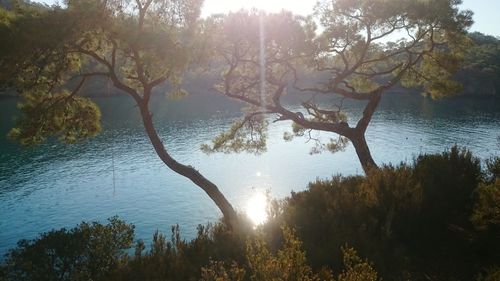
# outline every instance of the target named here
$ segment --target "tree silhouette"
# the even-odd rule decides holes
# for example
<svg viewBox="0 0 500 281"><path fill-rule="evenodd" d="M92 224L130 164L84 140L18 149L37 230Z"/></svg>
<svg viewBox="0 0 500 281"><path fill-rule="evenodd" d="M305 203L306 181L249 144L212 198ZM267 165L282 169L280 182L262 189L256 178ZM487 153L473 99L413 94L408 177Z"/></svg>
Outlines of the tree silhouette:
<svg viewBox="0 0 500 281"><path fill-rule="evenodd" d="M471 12L458 10L459 1L439 0L435 1L367 0L335 0L331 1L321 1L317 4L314 17L299 17L286 12L278 14L268 14L256 12L239 12L214 20L218 26L218 36L215 41L217 53L224 66L221 82L217 87L220 93L230 98L242 101L249 105L244 119L233 126L230 131L221 135L210 144L203 147L208 152L224 152L246 150L259 153L265 149L266 128L269 122L264 116L271 115L276 117L275 121L293 121L293 131L285 135L285 140L298 136L305 136L317 142L312 152L327 150L334 152L344 148L349 140L353 145L364 171L377 166L371 155L365 136L366 131L383 95L395 86L419 87L428 95L437 98L458 92L461 88L459 84L449 79L459 66L466 40L464 31L471 23ZM302 109L298 112L291 109L282 99L289 89L298 91L302 97ZM352 100L363 104L364 108L360 117L349 120L345 112L344 100ZM338 138L330 138L329 142L325 143L311 135L312 130L337 134ZM314 32L316 23L320 24L319 33ZM389 41L401 37L396 43Z"/></svg>
<svg viewBox="0 0 500 281"><path fill-rule="evenodd" d="M208 180L193 167L178 162L170 155L155 128L149 106L154 89L167 83L174 92L181 93L180 83L182 75L190 65L203 61L204 41L206 36L201 32L199 19L201 0L138 0L134 1L108 0L67 0L64 8L58 7L35 8L17 3L16 14L4 12L0 31L2 35L0 69L0 82L21 92L24 99L21 108L23 115L9 136L27 145L43 142L49 137L56 136L62 141L71 143L85 138L92 137L100 132L100 109L89 99L78 96L85 83L96 77L106 78L115 87L134 99L139 109L146 132L159 158L173 171L189 179L206 192L222 212L227 223L234 227L238 221L234 209L215 184ZM70 90L65 90L69 85L74 85Z"/></svg>

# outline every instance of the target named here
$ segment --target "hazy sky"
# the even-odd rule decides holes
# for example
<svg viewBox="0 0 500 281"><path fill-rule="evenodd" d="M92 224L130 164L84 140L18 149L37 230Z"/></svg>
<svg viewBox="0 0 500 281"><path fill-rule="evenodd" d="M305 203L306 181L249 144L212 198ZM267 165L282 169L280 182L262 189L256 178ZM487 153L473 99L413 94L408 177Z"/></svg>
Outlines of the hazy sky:
<svg viewBox="0 0 500 281"><path fill-rule="evenodd" d="M248 8L254 6L273 11L277 11L284 7L288 10L296 13L305 14L310 13L315 2L314 0L205 0L203 15L207 15L213 13L223 13L232 10L237 10L243 7ZM475 23L471 29L471 31L479 31L483 33L496 36L500 36L500 0L463 0L463 8L472 10L474 13L474 19ZM56 0L38 0L38 1L52 4L56 2Z"/></svg>

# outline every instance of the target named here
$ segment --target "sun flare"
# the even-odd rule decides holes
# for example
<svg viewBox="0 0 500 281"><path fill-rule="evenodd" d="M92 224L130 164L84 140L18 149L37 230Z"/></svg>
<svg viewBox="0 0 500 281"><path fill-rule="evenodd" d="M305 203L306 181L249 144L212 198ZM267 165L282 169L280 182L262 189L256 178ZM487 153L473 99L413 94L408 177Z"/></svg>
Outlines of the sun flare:
<svg viewBox="0 0 500 281"><path fill-rule="evenodd" d="M259 10L263 10L269 12L279 12L284 9L295 13L302 14L311 13L313 5L309 1L299 0L271 0L273 1L265 0L206 0L204 4L204 14L208 15L216 13L226 13L230 11L237 11L241 9L250 9L254 8Z"/></svg>
<svg viewBox="0 0 500 281"><path fill-rule="evenodd" d="M255 226L259 225L263 223L267 220L268 216L267 211L267 203L268 201L266 195L263 193L258 191L248 200L246 205L245 212L248 217L252 222Z"/></svg>

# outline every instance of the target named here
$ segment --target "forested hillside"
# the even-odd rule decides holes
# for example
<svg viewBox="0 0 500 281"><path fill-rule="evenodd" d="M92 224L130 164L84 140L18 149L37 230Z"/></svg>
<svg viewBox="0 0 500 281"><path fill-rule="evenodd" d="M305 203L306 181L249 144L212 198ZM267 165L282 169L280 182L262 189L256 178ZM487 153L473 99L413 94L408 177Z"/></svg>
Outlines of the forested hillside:
<svg viewBox="0 0 500 281"><path fill-rule="evenodd" d="M500 96L500 39L492 36L486 35L479 32L474 32L469 35L474 44L467 53L464 64L461 71L457 75L457 79L463 83L464 87L464 94L478 96L476 95L489 96Z"/></svg>

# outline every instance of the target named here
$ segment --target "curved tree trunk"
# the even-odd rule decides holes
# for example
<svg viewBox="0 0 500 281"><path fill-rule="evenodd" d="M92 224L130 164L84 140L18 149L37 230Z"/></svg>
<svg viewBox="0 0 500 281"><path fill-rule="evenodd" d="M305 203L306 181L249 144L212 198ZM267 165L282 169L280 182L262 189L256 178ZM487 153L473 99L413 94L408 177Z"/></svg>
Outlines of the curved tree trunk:
<svg viewBox="0 0 500 281"><path fill-rule="evenodd" d="M349 137L355 148L356 152L365 174L368 174L369 170L373 168L378 168L378 167L371 155L371 153L365 138L365 132L382 97L382 93L378 92L370 97L369 101L365 107L362 118L358 122L356 126L353 130Z"/></svg>
<svg viewBox="0 0 500 281"><path fill-rule="evenodd" d="M238 219L237 214L232 206L222 193L220 191L215 184L208 180L204 176L191 166L184 165L178 162L169 155L164 146L153 124L152 117L147 105L143 104L139 104L140 111L147 134L159 158L171 169L175 172L183 176L188 178L207 193L208 195L215 203L222 212L226 223L230 229L237 230L238 228Z"/></svg>
<svg viewBox="0 0 500 281"><path fill-rule="evenodd" d="M360 162L365 173L366 174L368 173L370 169L375 168L379 168L372 157L371 153L366 141L364 134L357 134L357 135L350 137L350 139L354 147Z"/></svg>

